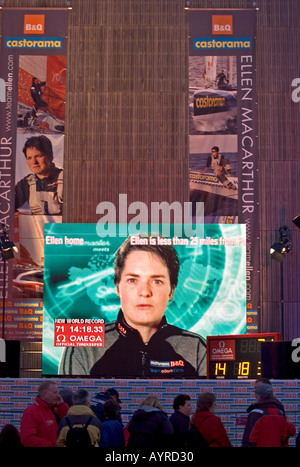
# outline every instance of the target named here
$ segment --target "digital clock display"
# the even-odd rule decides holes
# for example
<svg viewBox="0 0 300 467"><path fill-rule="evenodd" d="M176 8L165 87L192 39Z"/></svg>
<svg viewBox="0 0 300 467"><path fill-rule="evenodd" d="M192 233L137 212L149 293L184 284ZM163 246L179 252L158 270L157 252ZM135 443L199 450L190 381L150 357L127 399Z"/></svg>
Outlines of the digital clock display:
<svg viewBox="0 0 300 467"><path fill-rule="evenodd" d="M207 336L207 379L255 379L258 377L263 376L261 370L261 342L270 341L280 341L280 333L262 333L258 334L233 335L219 336Z"/></svg>

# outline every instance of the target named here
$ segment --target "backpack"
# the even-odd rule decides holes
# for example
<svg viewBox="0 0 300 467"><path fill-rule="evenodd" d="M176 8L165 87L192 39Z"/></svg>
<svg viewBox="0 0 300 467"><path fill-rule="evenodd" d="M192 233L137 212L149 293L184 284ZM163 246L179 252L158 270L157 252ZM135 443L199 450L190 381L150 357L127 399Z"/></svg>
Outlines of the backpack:
<svg viewBox="0 0 300 467"><path fill-rule="evenodd" d="M208 447L208 443L205 440L203 436L194 425L189 430L186 436L186 448L189 449L194 449L204 447Z"/></svg>
<svg viewBox="0 0 300 467"><path fill-rule="evenodd" d="M66 442L65 446L74 448L78 447L80 448L89 447L93 447L89 433L87 428L90 423L92 417L91 415L85 424L86 425L78 426L79 425L73 426L67 416L66 419L69 428L66 438Z"/></svg>

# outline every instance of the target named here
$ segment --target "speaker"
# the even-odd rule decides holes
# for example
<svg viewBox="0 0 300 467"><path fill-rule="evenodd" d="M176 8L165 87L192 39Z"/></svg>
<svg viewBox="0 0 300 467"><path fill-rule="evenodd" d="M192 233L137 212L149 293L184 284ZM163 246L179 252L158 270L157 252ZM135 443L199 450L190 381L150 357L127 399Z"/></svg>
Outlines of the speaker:
<svg viewBox="0 0 300 467"><path fill-rule="evenodd" d="M300 338L298 343L298 339L293 340L295 341L289 342L282 341L276 342L261 342L261 369L262 377L270 379L300 379Z"/></svg>
<svg viewBox="0 0 300 467"><path fill-rule="evenodd" d="M19 377L20 369L20 341L16 341L6 340L5 343L5 349L6 361L0 363L0 377L4 377L17 378Z"/></svg>

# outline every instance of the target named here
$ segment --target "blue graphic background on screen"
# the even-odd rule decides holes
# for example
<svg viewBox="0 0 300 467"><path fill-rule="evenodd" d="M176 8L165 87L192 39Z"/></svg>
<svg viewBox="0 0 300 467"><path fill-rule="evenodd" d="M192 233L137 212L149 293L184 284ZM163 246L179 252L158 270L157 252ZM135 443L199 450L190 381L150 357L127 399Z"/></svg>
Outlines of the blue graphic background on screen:
<svg viewBox="0 0 300 467"><path fill-rule="evenodd" d="M85 241L83 246L54 245L45 243L44 278L43 354L43 374L57 374L57 366L63 349L53 347L54 319L61 318L84 319L103 318L106 324L116 319L120 306L119 299L116 294L113 279L113 269L115 253L126 237L112 237L100 238L96 232L96 224L45 224L45 234L57 237L82 237ZM240 246L240 238L245 239L245 225L205 224L204 229L204 238L218 239L218 244L220 238L233 240L236 246L213 245L193 246L175 246L180 260L179 280L173 299L169 304L166 314L169 323L197 333L203 336L221 334L238 334L246 332L246 245Z"/></svg>

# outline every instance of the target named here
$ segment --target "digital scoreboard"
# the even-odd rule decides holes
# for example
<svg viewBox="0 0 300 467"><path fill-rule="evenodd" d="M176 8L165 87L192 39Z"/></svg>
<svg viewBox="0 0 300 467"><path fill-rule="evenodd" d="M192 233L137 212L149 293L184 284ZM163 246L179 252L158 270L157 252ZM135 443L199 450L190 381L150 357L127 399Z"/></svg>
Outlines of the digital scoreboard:
<svg viewBox="0 0 300 467"><path fill-rule="evenodd" d="M262 376L261 365L261 342L272 341L280 341L280 333L259 333L257 334L231 335L217 336L207 336L207 379L255 379Z"/></svg>

